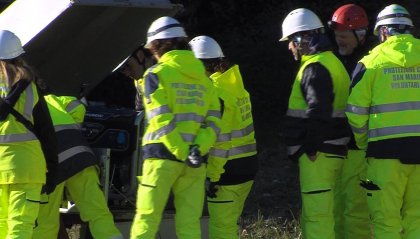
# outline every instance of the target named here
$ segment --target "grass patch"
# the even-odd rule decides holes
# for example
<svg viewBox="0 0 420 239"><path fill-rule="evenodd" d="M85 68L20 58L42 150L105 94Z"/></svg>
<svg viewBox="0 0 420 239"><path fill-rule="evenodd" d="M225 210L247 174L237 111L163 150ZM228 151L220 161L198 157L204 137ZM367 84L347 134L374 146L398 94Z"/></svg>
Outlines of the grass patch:
<svg viewBox="0 0 420 239"><path fill-rule="evenodd" d="M301 231L299 226L299 222L295 219L291 220L280 218L265 218L262 214L258 213L257 217L244 218L240 220L241 229L240 230L240 238L243 239L302 239Z"/></svg>

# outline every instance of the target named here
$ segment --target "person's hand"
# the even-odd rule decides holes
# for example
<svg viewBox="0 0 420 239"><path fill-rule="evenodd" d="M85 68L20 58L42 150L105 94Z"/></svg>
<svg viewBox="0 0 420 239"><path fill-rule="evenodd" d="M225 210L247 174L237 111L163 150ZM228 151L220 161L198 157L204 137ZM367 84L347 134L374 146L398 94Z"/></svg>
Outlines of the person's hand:
<svg viewBox="0 0 420 239"><path fill-rule="evenodd" d="M190 148L189 155L188 155L186 160L185 161L188 166L194 168L198 168L200 167L204 160L200 153L198 145L191 145Z"/></svg>
<svg viewBox="0 0 420 239"><path fill-rule="evenodd" d="M205 184L206 191L207 197L212 198L216 198L217 196L216 194L218 190L217 186L215 182L210 182L210 181L207 177Z"/></svg>

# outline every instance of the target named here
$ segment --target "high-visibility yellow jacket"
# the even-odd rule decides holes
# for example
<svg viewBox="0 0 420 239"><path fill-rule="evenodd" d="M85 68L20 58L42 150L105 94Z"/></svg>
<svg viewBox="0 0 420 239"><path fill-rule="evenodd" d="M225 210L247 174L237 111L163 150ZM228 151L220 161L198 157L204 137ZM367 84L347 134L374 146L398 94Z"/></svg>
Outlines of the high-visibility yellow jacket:
<svg viewBox="0 0 420 239"><path fill-rule="evenodd" d="M256 143L253 123L252 110L250 96L244 87L241 74L238 65L235 65L223 73L217 72L210 76L217 90L219 97L223 100L222 124L221 131L214 146L210 152L207 170L207 177L213 182L217 182L220 184L237 184L252 180L255 176L258 166L256 155Z"/></svg>
<svg viewBox="0 0 420 239"><path fill-rule="evenodd" d="M302 58L301 66L295 79L290 97L285 121L284 132L285 139L288 146L288 153L290 158L298 158L304 153L314 153L317 151L345 156L347 153L347 149L346 145L350 139L345 114L345 110L349 89L350 82L349 77L343 65L335 55L330 51L324 51L311 55L303 55Z"/></svg>
<svg viewBox="0 0 420 239"><path fill-rule="evenodd" d="M367 149L367 156L379 158L397 158L405 162L411 162L420 163L418 156L420 140L420 96L419 92L420 86L420 41L409 34L403 34L390 37L383 43L374 48L370 53L360 61L354 78L352 82L353 87L348 101L347 114L358 146L363 149Z"/></svg>
<svg viewBox="0 0 420 239"><path fill-rule="evenodd" d="M0 121L0 184L21 183L46 183L46 163L41 146L40 142L37 138L34 133L27 129L22 123L18 122L13 114L9 114L4 121ZM12 105L14 109L22 115L33 124L36 122L33 115L34 109L38 104L39 98L38 92L35 84L26 82L22 80L17 83L9 90L3 85L0 87L2 96L7 96L4 99ZM15 93L20 91L22 93ZM1 108L2 111L6 109Z"/></svg>
<svg viewBox="0 0 420 239"><path fill-rule="evenodd" d="M187 158L190 145L199 145L200 152L204 155L208 153L210 148L214 143L217 135L220 129L220 104L217 97L216 92L210 80L205 74L204 65L197 59L196 59L191 51L183 50L174 50L164 54L159 60L158 64L152 67L145 73L143 94L147 124L143 138L143 146L144 158L154 158L169 159L183 161Z"/></svg>
<svg viewBox="0 0 420 239"><path fill-rule="evenodd" d="M47 95L45 97L52 119L58 142L58 158L59 160L58 171L55 183L58 184L71 177L85 168L94 165L98 163L97 159L82 133L80 124L83 120L85 111L85 107L77 98L70 96L63 96Z"/></svg>

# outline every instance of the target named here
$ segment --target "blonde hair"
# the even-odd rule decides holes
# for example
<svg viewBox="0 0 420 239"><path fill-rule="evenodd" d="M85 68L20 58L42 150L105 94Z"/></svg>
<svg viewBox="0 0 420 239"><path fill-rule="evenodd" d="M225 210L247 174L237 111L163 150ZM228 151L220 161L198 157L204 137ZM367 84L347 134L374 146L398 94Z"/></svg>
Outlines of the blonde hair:
<svg viewBox="0 0 420 239"><path fill-rule="evenodd" d="M25 79L25 80L34 81L35 79L35 74L33 70L21 57L18 57L13 59L7 60L0 60L0 72L1 76L0 80L5 84L7 88L11 87L20 80Z"/></svg>

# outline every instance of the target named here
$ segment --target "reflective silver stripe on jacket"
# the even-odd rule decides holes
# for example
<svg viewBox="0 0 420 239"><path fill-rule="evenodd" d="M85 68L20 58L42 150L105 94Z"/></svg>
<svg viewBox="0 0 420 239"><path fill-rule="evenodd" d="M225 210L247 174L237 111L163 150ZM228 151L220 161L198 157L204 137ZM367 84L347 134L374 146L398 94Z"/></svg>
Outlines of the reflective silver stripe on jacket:
<svg viewBox="0 0 420 239"><path fill-rule="evenodd" d="M231 140L231 134L229 133L226 133L218 135L217 140L217 142L226 142Z"/></svg>
<svg viewBox="0 0 420 239"><path fill-rule="evenodd" d="M185 142L187 142L192 143L195 138L195 135L193 134L181 133L181 136Z"/></svg>
<svg viewBox="0 0 420 239"><path fill-rule="evenodd" d="M251 124L246 127L240 130L234 130L231 132L231 136L232 138L236 138L243 137L248 135L254 131L254 127L253 124Z"/></svg>
<svg viewBox="0 0 420 239"><path fill-rule="evenodd" d="M34 105L35 98L32 84L30 84L26 87L25 91L26 93L26 97L24 105L24 110L23 114L25 117L27 119L31 121L32 119L32 113Z"/></svg>
<svg viewBox="0 0 420 239"><path fill-rule="evenodd" d="M157 140L161 137L168 134L174 130L175 128L174 122L173 124L172 122L167 125L153 132L146 134L144 137L145 140Z"/></svg>
<svg viewBox="0 0 420 239"><path fill-rule="evenodd" d="M345 137L341 138L332 140L324 141L323 143L335 145L347 145L350 140L350 137Z"/></svg>
<svg viewBox="0 0 420 239"><path fill-rule="evenodd" d="M248 145L240 146L232 148L229 151L229 157L237 155L246 153L255 152L256 150L256 144L250 144Z"/></svg>
<svg viewBox="0 0 420 239"><path fill-rule="evenodd" d="M370 129L368 133L369 138L379 137L398 134L416 133L420 133L420 125L405 125L403 126L395 126L380 128L374 129Z"/></svg>
<svg viewBox="0 0 420 239"><path fill-rule="evenodd" d="M81 129L81 125L79 124L69 124L67 125L60 125L54 126L54 127L55 132L58 132L64 130L79 130Z"/></svg>
<svg viewBox="0 0 420 239"><path fill-rule="evenodd" d="M295 146L289 146L287 147L287 151L288 155L292 155L296 153L302 146L303 145L297 145Z"/></svg>
<svg viewBox="0 0 420 239"><path fill-rule="evenodd" d="M307 114L306 113L306 109L288 109L286 115L288 116L300 118L308 118ZM334 110L332 113L332 117L335 118L342 118L346 117L345 115L345 111L343 110Z"/></svg>
<svg viewBox="0 0 420 239"><path fill-rule="evenodd" d="M149 120L155 117L155 116L167 113L170 113L171 112L169 106L165 105L163 105L161 106L156 108L149 111L147 114Z"/></svg>
<svg viewBox="0 0 420 239"><path fill-rule="evenodd" d="M210 154L211 156L215 156L223 158L234 156L247 153L255 152L256 150L256 144L248 144L250 145L246 145L235 147L234 147L228 150L218 149L214 149L214 148L210 150Z"/></svg>
<svg viewBox="0 0 420 239"><path fill-rule="evenodd" d="M253 124L251 124L246 127L242 129L238 130L234 130L230 133L228 133L220 134L217 139L217 142L224 142L229 141L234 138L238 138L246 136L254 132L254 128Z"/></svg>
<svg viewBox="0 0 420 239"><path fill-rule="evenodd" d="M16 134L0 135L0 143L7 143L22 142L26 141L37 140L37 137L31 132L26 132L28 133Z"/></svg>
<svg viewBox="0 0 420 239"><path fill-rule="evenodd" d="M396 103L384 104L372 106L370 108L370 114L380 113L393 112L409 110L419 110L420 108L420 102L403 102L399 103Z"/></svg>
<svg viewBox="0 0 420 239"><path fill-rule="evenodd" d="M362 134L367 132L368 130L368 124L365 124L363 127L359 128L357 128L353 126L351 126L352 131L355 133Z"/></svg>
<svg viewBox="0 0 420 239"><path fill-rule="evenodd" d="M175 120L176 122L189 121L193 121L199 123L205 122L203 121L205 120L204 116L201 116L194 113L181 113L179 114L175 114Z"/></svg>
<svg viewBox="0 0 420 239"><path fill-rule="evenodd" d="M221 112L216 110L210 110L207 112L207 116L218 117L216 118L221 118Z"/></svg>
<svg viewBox="0 0 420 239"><path fill-rule="evenodd" d="M68 112L70 112L80 105L83 104L78 100L74 100L72 101L67 105L66 110Z"/></svg>
<svg viewBox="0 0 420 239"><path fill-rule="evenodd" d="M211 121L207 123L207 126L213 129L217 136L220 132L220 128L216 126L217 125L213 122Z"/></svg>
<svg viewBox="0 0 420 239"><path fill-rule="evenodd" d="M349 104L348 104L346 108L346 112L352 113L360 115L368 115L370 110L369 111L369 107L365 107L357 106Z"/></svg>
<svg viewBox="0 0 420 239"><path fill-rule="evenodd" d="M209 156L217 157L222 158L228 158L229 152L228 150L216 149L212 148L209 153Z"/></svg>
<svg viewBox="0 0 420 239"><path fill-rule="evenodd" d="M76 146L71 148L70 148L58 154L58 159L59 163L61 163L66 160L72 157L77 154L85 152L90 152L88 153L94 154L91 148L86 146Z"/></svg>

